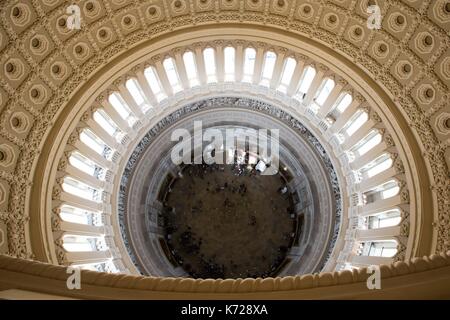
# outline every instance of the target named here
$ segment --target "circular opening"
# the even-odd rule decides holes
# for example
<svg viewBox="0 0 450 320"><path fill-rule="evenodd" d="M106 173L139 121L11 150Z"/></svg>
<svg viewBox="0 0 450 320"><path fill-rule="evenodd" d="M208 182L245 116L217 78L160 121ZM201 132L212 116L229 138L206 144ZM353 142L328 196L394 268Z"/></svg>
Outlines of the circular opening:
<svg viewBox="0 0 450 320"><path fill-rule="evenodd" d="M31 97L36 98L39 96L39 91L36 89L32 89L31 92Z"/></svg>
<svg viewBox="0 0 450 320"><path fill-rule="evenodd" d="M0 161L2 161L6 159L6 154L2 151L0 149Z"/></svg>
<svg viewBox="0 0 450 320"><path fill-rule="evenodd" d="M399 25L403 25L405 21L405 18L403 16L399 15L398 15L396 19L396 21Z"/></svg>
<svg viewBox="0 0 450 320"><path fill-rule="evenodd" d="M62 18L58 20L58 24L60 27L64 27L66 24L66 19L64 18Z"/></svg>
<svg viewBox="0 0 450 320"><path fill-rule="evenodd" d="M253 3L256 4L260 1L258 0L252 0Z"/></svg>
<svg viewBox="0 0 450 320"><path fill-rule="evenodd" d="M83 49L81 45L79 45L75 47L75 51L77 54L81 54L83 51Z"/></svg>
<svg viewBox="0 0 450 320"><path fill-rule="evenodd" d="M86 5L86 9L89 11L92 11L94 8L94 4L92 2L88 2Z"/></svg>
<svg viewBox="0 0 450 320"><path fill-rule="evenodd" d="M333 15L330 15L328 18L328 20L329 22L334 24L334 22L335 24L337 20L337 16Z"/></svg>
<svg viewBox="0 0 450 320"><path fill-rule="evenodd" d="M155 15L157 11L155 7L150 7L148 11L150 15Z"/></svg>
<svg viewBox="0 0 450 320"><path fill-rule="evenodd" d="M450 2L447 2L445 5L445 9L446 13L450 14Z"/></svg>
<svg viewBox="0 0 450 320"><path fill-rule="evenodd" d="M52 67L52 71L54 74L58 74L59 73L61 69L59 65L53 65Z"/></svg>
<svg viewBox="0 0 450 320"><path fill-rule="evenodd" d="M428 46L431 46L433 43L433 39L430 35L426 35L428 36L425 36L424 40L424 44Z"/></svg>
<svg viewBox="0 0 450 320"><path fill-rule="evenodd" d="M20 11L19 7L14 7L12 10L12 15L17 18L21 15L21 9Z"/></svg>
<svg viewBox="0 0 450 320"><path fill-rule="evenodd" d="M358 36L361 36L363 32L361 28L359 27L358 27L354 29L354 34Z"/></svg>
<svg viewBox="0 0 450 320"><path fill-rule="evenodd" d="M106 30L105 29L101 29L99 32L99 36L102 38L105 38L107 34Z"/></svg>
<svg viewBox="0 0 450 320"><path fill-rule="evenodd" d="M383 43L379 45L379 51L383 53L385 53L387 50L388 49L386 44Z"/></svg>
<svg viewBox="0 0 450 320"><path fill-rule="evenodd" d="M124 23L125 25L129 25L131 22L131 18L127 16L127 17L124 18Z"/></svg>
<svg viewBox="0 0 450 320"><path fill-rule="evenodd" d="M180 8L182 5L181 1L178 1L178 0L174 2L174 6L177 8Z"/></svg>
<svg viewBox="0 0 450 320"><path fill-rule="evenodd" d="M205 3L209 0L200 0L200 2L204 4Z"/></svg>
<svg viewBox="0 0 450 320"><path fill-rule="evenodd" d="M312 8L309 6L305 6L303 7L303 11L305 14L309 14L311 12Z"/></svg>
<svg viewBox="0 0 450 320"><path fill-rule="evenodd" d="M434 94L434 91L430 88L426 90L425 93L426 97L429 98L433 98Z"/></svg>
<svg viewBox="0 0 450 320"><path fill-rule="evenodd" d="M21 121L18 117L14 117L11 119L11 123L14 128L20 127L21 123Z"/></svg>
<svg viewBox="0 0 450 320"><path fill-rule="evenodd" d="M6 70L9 74L10 73L14 72L15 69L14 64L10 63L7 63L6 66Z"/></svg>
<svg viewBox="0 0 450 320"><path fill-rule="evenodd" d="M404 64L403 69L404 72L406 73L410 73L412 69L411 65L409 64Z"/></svg>
<svg viewBox="0 0 450 320"><path fill-rule="evenodd" d="M175 179L170 185L170 191L164 202L164 228L168 245L176 261L194 278L226 278L267 277L276 274L278 267L282 264L291 245L291 235L295 233L296 226L291 215L294 211L294 202L286 187L286 182L280 174L271 176L262 176L246 165L203 165L188 165L182 169L182 177ZM236 233L236 228L241 231Z"/></svg>
<svg viewBox="0 0 450 320"><path fill-rule="evenodd" d="M33 48L38 48L40 45L40 40L37 38L33 38L31 42Z"/></svg>
<svg viewBox="0 0 450 320"><path fill-rule="evenodd" d="M277 6L283 7L285 5L285 1L283 0L278 0L277 4L279 5Z"/></svg>

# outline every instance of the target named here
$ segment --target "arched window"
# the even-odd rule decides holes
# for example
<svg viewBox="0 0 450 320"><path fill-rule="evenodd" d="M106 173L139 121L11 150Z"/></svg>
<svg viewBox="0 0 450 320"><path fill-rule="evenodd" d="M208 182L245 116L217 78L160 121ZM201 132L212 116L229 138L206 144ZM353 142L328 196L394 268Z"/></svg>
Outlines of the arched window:
<svg viewBox="0 0 450 320"><path fill-rule="evenodd" d="M172 88L174 94L175 93L179 92L183 89L179 78L173 58L168 58L163 61L163 66L167 76L169 82Z"/></svg>
<svg viewBox="0 0 450 320"><path fill-rule="evenodd" d="M265 86L269 86L273 75L274 70L277 57L277 55L273 52L271 51L267 51L265 55L264 59L262 75L260 85Z"/></svg>
<svg viewBox="0 0 450 320"><path fill-rule="evenodd" d="M348 107L351 103L352 103L353 99L351 95L347 93L343 93L338 99L334 107L333 108L333 115L334 113L336 117L340 114L342 114Z"/></svg>
<svg viewBox="0 0 450 320"><path fill-rule="evenodd" d="M63 190L68 193L79 197L88 200L96 202L102 202L102 190L93 187L83 182L77 180L71 177L65 177L62 186Z"/></svg>
<svg viewBox="0 0 450 320"><path fill-rule="evenodd" d="M282 71L280 83L278 87L278 90L284 93L286 93L288 88L290 84L297 64L296 60L290 57L288 57L284 62L283 71Z"/></svg>
<svg viewBox="0 0 450 320"><path fill-rule="evenodd" d="M183 60L190 85L192 87L198 86L200 84L199 81L196 63L194 53L190 51L183 53Z"/></svg>
<svg viewBox="0 0 450 320"><path fill-rule="evenodd" d="M100 213L86 210L67 205L63 205L60 209L60 213L59 214L62 220L73 223L97 226L102 226L103 222Z"/></svg>
<svg viewBox="0 0 450 320"><path fill-rule="evenodd" d="M112 93L109 97L108 100L120 116L122 119L126 120L129 125L132 127L137 120L132 113L129 107L121 96L121 95L115 92L116 93Z"/></svg>
<svg viewBox="0 0 450 320"><path fill-rule="evenodd" d="M93 117L94 121L98 123L107 133L116 139L116 141L120 143L125 136L125 133L122 132L112 119L108 116L104 110L100 109L99 109L94 112Z"/></svg>
<svg viewBox="0 0 450 320"><path fill-rule="evenodd" d="M392 209L390 210L377 213L367 216L363 217L364 223L364 229L376 229L388 227L395 226L399 224L401 220L400 209Z"/></svg>
<svg viewBox="0 0 450 320"><path fill-rule="evenodd" d="M316 70L311 66L307 66L303 72L301 78L299 82L299 86L296 95L293 97L300 101L303 101L308 91L311 86L316 74Z"/></svg>
<svg viewBox="0 0 450 320"><path fill-rule="evenodd" d="M345 126L343 131L344 131L347 137L349 137L353 135L368 119L368 115L367 112L363 111L359 111L355 113L355 114L348 122Z"/></svg>
<svg viewBox="0 0 450 320"><path fill-rule="evenodd" d="M63 246L66 251L71 252L85 252L100 251L104 251L100 249L102 246L101 242L105 242L104 241L103 237L86 236L74 235L65 235L63 238Z"/></svg>
<svg viewBox="0 0 450 320"><path fill-rule="evenodd" d="M69 163L74 167L85 173L98 179L104 181L105 179L106 170L101 167L91 160L84 156L78 152L72 152L72 153L69 158Z"/></svg>
<svg viewBox="0 0 450 320"><path fill-rule="evenodd" d="M112 154L113 153L111 148L107 145L90 130L88 129L83 129L83 130L80 135L80 141L82 142L91 149L101 155L107 160L111 160Z"/></svg>
<svg viewBox="0 0 450 320"><path fill-rule="evenodd" d="M355 147L351 149L353 153L354 153L355 157L361 156L368 152L382 141L382 137L380 133L379 134L377 130L372 130L367 136L357 143Z"/></svg>
<svg viewBox="0 0 450 320"><path fill-rule="evenodd" d="M246 48L244 54L244 64L243 77L242 81L245 82L249 82L251 83L253 79L255 65L256 55L256 50L252 48Z"/></svg>
<svg viewBox="0 0 450 320"><path fill-rule="evenodd" d="M393 161L390 155L386 153L384 153L384 154L372 161L371 162L360 169L360 172L362 179L370 178L392 167Z"/></svg>
<svg viewBox="0 0 450 320"><path fill-rule="evenodd" d="M150 66L151 67L146 68L144 72L145 77L157 101L159 102L167 98L167 94L164 91L162 87L161 83L154 67Z"/></svg>
<svg viewBox="0 0 450 320"><path fill-rule="evenodd" d="M373 203L377 201L387 199L395 196L399 193L400 189L400 188L397 181L395 180L391 180L389 181L384 183L368 191L367 191L363 194L364 204L368 204Z"/></svg>
<svg viewBox="0 0 450 320"><path fill-rule="evenodd" d="M212 48L206 48L203 52L205 67L207 78L207 82L210 83L217 82L216 67L215 54L215 50Z"/></svg>
<svg viewBox="0 0 450 320"><path fill-rule="evenodd" d="M133 78L132 78L126 81L126 87L130 94L133 98L137 105L139 106L143 113L144 113L148 112L151 108L150 104L146 101L145 95L137 80Z"/></svg>
<svg viewBox="0 0 450 320"><path fill-rule="evenodd" d="M335 86L335 83L333 79L327 78L322 83L317 93L315 98L315 102L320 106L322 106L325 102L329 96L331 92Z"/></svg>
<svg viewBox="0 0 450 320"><path fill-rule="evenodd" d="M394 240L382 240L378 241L370 241L362 242L360 251L362 256L386 257L394 257L397 252L397 242Z"/></svg>
<svg viewBox="0 0 450 320"><path fill-rule="evenodd" d="M235 48L233 47L226 47L224 50L224 61L225 81L234 81L235 79Z"/></svg>

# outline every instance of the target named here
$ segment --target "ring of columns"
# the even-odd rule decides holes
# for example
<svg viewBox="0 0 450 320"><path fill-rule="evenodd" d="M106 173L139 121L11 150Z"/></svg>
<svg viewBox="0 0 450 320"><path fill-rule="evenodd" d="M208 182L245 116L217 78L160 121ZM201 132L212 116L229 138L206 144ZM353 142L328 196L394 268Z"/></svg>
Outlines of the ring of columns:
<svg viewBox="0 0 450 320"><path fill-rule="evenodd" d="M280 137L280 171L292 177L287 186L290 193L294 195L296 219L302 223L295 246L291 248L281 274L288 275L302 274L321 270L331 253L338 235L342 208L340 189L335 170L325 150L316 138L295 118L268 104L245 98L222 97L209 99L190 104L163 118L142 138L125 166L120 185L119 207L119 220L127 249L141 273L162 276L180 276L185 274L182 268L167 259L164 249L163 232L161 228L162 205L159 193L167 177L176 177L180 171L180 167L172 162L170 157L173 144L170 140L171 131L181 127L193 131L193 121L202 121L204 128L223 128L228 125L257 129L262 128L278 129Z"/></svg>
<svg viewBox="0 0 450 320"><path fill-rule="evenodd" d="M395 130L395 120L381 98L367 88L358 73L333 61L327 61L328 54L315 51L311 46L300 47L292 45L288 37L272 40L269 46L261 37L247 35L245 30L241 30L237 41L236 34L215 36L212 42L204 32L193 32L189 38L169 39L129 57L105 74L101 85L95 85L81 98L82 111L67 120L70 129L64 133L66 144L59 145L54 155L57 164L51 168L49 178L54 177L51 200L46 202L47 219L51 220L51 231L47 234L49 254L62 264L75 264L98 270L137 273L121 238L117 215L117 193L122 170L137 142L153 125L180 105L223 94L253 98L275 105L294 117L318 138L335 166L343 197L341 226L334 249L323 270L353 268L373 264L380 264L414 255L420 245L417 238L410 237L411 231L420 228L418 189L411 174L411 166L415 166L400 131Z"/></svg>

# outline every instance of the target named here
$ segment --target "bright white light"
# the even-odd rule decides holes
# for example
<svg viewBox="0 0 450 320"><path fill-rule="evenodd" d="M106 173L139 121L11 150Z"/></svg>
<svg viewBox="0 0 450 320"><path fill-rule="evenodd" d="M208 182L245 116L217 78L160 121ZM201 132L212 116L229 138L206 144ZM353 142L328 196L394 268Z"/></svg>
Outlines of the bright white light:
<svg viewBox="0 0 450 320"><path fill-rule="evenodd" d="M310 87L311 86L316 74L316 70L313 67L310 66L306 67L303 73L299 83L299 87L296 95L295 98L301 101L303 100L303 96L307 93Z"/></svg>
<svg viewBox="0 0 450 320"><path fill-rule="evenodd" d="M159 102L166 98L167 98L167 96L164 92L160 83L159 77L157 76L156 72L152 66L151 66L147 68L146 68L144 72L145 77L157 101Z"/></svg>
<svg viewBox="0 0 450 320"><path fill-rule="evenodd" d="M329 96L335 85L335 82L331 79L326 79L323 84L322 87L316 97L316 101L321 107L325 102L326 100Z"/></svg>
<svg viewBox="0 0 450 320"><path fill-rule="evenodd" d="M183 60L185 67L188 79L191 87L199 86L199 82L197 70L195 58L193 52L189 51L183 54Z"/></svg>
<svg viewBox="0 0 450 320"><path fill-rule="evenodd" d="M286 59L282 73L280 84L278 88L279 91L286 93L288 88L290 84L297 64L296 60L290 57Z"/></svg>
<svg viewBox="0 0 450 320"><path fill-rule="evenodd" d="M361 156L368 152L382 141L382 136L378 133L374 134L372 133L368 135L370 136L371 135L373 136L367 140L364 144L357 149L357 152L359 156Z"/></svg>
<svg viewBox="0 0 450 320"><path fill-rule="evenodd" d="M243 82L252 82L254 72L256 56L256 50L252 48L246 48L245 50L244 65L244 69Z"/></svg>
<svg viewBox="0 0 450 320"><path fill-rule="evenodd" d="M102 191L92 187L84 183L74 179L70 177L65 177L62 186L64 191L66 192L85 199L97 202L100 202L100 195Z"/></svg>
<svg viewBox="0 0 450 320"><path fill-rule="evenodd" d="M362 112L358 114L358 116L351 120L350 119L350 124L345 131L348 136L350 136L354 134L368 119L368 115L367 112Z"/></svg>
<svg viewBox="0 0 450 320"><path fill-rule="evenodd" d="M352 102L353 100L351 95L349 94L345 94L339 101L337 105L336 104L336 109L340 114L344 112Z"/></svg>
<svg viewBox="0 0 450 320"><path fill-rule="evenodd" d="M213 48L206 48L203 52L204 57L205 67L207 77L207 81L208 83L217 82L216 72L215 51Z"/></svg>
<svg viewBox="0 0 450 320"><path fill-rule="evenodd" d="M88 129L84 129L80 135L80 141L81 141L94 151L103 156L106 149L110 149L109 148L105 143L89 130Z"/></svg>
<svg viewBox="0 0 450 320"><path fill-rule="evenodd" d="M182 86L181 85L173 58L168 58L163 61L163 66L170 84L172 87L174 93L176 93L182 90Z"/></svg>
<svg viewBox="0 0 450 320"><path fill-rule="evenodd" d="M224 58L225 66L224 64L225 77L225 81L234 81L235 79L235 49L232 47L226 47L224 50Z"/></svg>
<svg viewBox="0 0 450 320"><path fill-rule="evenodd" d="M260 84L264 86L269 86L271 81L274 70L275 64L277 57L277 56L274 52L270 51L268 51L265 55L262 77L261 82Z"/></svg>

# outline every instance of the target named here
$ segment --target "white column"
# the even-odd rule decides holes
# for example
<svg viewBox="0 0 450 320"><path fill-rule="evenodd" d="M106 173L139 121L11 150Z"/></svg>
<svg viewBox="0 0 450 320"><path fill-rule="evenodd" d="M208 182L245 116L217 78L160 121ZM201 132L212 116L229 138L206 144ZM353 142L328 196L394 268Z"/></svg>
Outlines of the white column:
<svg viewBox="0 0 450 320"><path fill-rule="evenodd" d="M207 78L206 73L204 60L203 53L203 48L199 46L196 46L195 49L195 54L194 54L196 62L197 69L199 80L201 85L205 85L207 82Z"/></svg>
<svg viewBox="0 0 450 320"><path fill-rule="evenodd" d="M145 77L143 68L136 71L136 77L140 87L141 87L148 102L154 107L158 105L157 99L155 97L150 87L146 78Z"/></svg>
<svg viewBox="0 0 450 320"><path fill-rule="evenodd" d="M389 240L396 236L400 234L400 226L390 226L392 227L379 228L375 229L363 230L358 230L356 236L359 242L360 241L381 240Z"/></svg>
<svg viewBox="0 0 450 320"><path fill-rule="evenodd" d="M190 84L188 79L186 70L183 59L181 53L182 52L177 51L174 56L175 63L176 65L176 69L178 73L181 83L182 86L185 90L190 88Z"/></svg>
<svg viewBox="0 0 450 320"><path fill-rule="evenodd" d="M369 119L355 132L349 137L347 137L341 147L345 150L351 149L352 147L364 138L372 131L375 124L373 120Z"/></svg>
<svg viewBox="0 0 450 320"><path fill-rule="evenodd" d="M143 119L144 115L141 109L136 103L134 99L126 87L124 83L122 83L117 86L122 97L131 110L138 119Z"/></svg>
<svg viewBox="0 0 450 320"><path fill-rule="evenodd" d="M365 216L373 214L387 210L396 207L401 204L402 204L402 200L400 195L397 195L386 199L378 200L372 203L362 206L358 207L358 214L362 216Z"/></svg>
<svg viewBox="0 0 450 320"><path fill-rule="evenodd" d="M273 73L272 78L270 83L270 87L271 89L275 89L278 87L280 80L284 67L285 52L283 51L278 50L277 54L277 58L275 64Z"/></svg>
<svg viewBox="0 0 450 320"><path fill-rule="evenodd" d="M155 67L160 81L164 91L167 95L168 96L172 96L173 94L173 89L167 77L165 70L163 66L162 61L158 61L155 63Z"/></svg>
<svg viewBox="0 0 450 320"><path fill-rule="evenodd" d="M224 82L225 77L224 62L224 48L220 45L218 45L218 46L214 48L215 54L215 58L217 77L218 83L220 83Z"/></svg>
<svg viewBox="0 0 450 320"><path fill-rule="evenodd" d="M255 65L252 84L258 84L261 80L262 73L264 61L264 55L265 49L262 47L258 47L256 52Z"/></svg>
<svg viewBox="0 0 450 320"><path fill-rule="evenodd" d="M105 234L105 228L102 226L95 226L76 223L66 222L68 221L62 221L60 225L60 229L66 232L64 233L67 234L85 236L101 236Z"/></svg>
<svg viewBox="0 0 450 320"><path fill-rule="evenodd" d="M238 43L236 50L235 63L235 76L236 82L241 82L243 77L244 57L244 50L243 45L242 43Z"/></svg>
<svg viewBox="0 0 450 320"><path fill-rule="evenodd" d="M301 60L297 60L297 64L290 84L287 90L287 95L289 96L293 96L296 92L298 88L299 84L299 82L303 73L305 66L305 61Z"/></svg>
<svg viewBox="0 0 450 320"><path fill-rule="evenodd" d="M331 132L336 133L340 131L346 124L351 118L362 104L363 100L358 97L353 97L353 101L352 102L342 114L338 116L336 120L330 128Z"/></svg>
<svg viewBox="0 0 450 320"><path fill-rule="evenodd" d="M78 140L75 144L76 149L78 149L82 154L91 159L102 167L108 169L112 169L114 168L114 164L110 161L106 159L82 142Z"/></svg>
<svg viewBox="0 0 450 320"><path fill-rule="evenodd" d="M338 80L335 86L326 100L319 110L318 114L320 118L325 118L328 113L330 112L336 101L342 92L343 89L347 84L346 80L341 79L339 80Z"/></svg>
<svg viewBox="0 0 450 320"><path fill-rule="evenodd" d="M382 140L380 143L368 151L368 152L361 156L356 158L353 162L350 163L350 169L355 170L359 169L374 159L379 155L386 151L387 147L386 143Z"/></svg>
<svg viewBox="0 0 450 320"><path fill-rule="evenodd" d="M317 72L307 93L303 102L304 104L308 106L313 100L317 92L317 91L321 84L324 78L327 68L324 67L319 65L318 69L317 67Z"/></svg>
<svg viewBox="0 0 450 320"><path fill-rule="evenodd" d="M131 129L126 121L121 117L108 100L105 100L101 103L104 108L105 111L119 128L124 132L126 133L131 130Z"/></svg>
<svg viewBox="0 0 450 320"><path fill-rule="evenodd" d="M108 251L93 251L91 252L66 252L66 257L69 262L73 264L75 263L78 264L99 263L100 263L104 262L112 257L110 252Z"/></svg>

